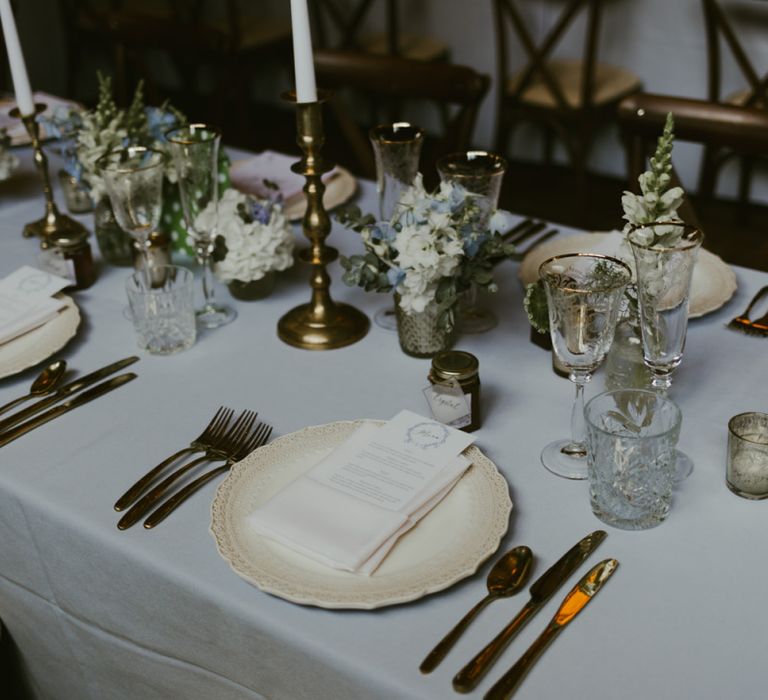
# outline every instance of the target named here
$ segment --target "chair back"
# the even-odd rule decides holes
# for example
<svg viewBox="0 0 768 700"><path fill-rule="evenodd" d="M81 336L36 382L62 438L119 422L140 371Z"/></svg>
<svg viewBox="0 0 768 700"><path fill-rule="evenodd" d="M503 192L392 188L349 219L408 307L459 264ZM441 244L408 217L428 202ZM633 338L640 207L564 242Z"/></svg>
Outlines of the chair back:
<svg viewBox="0 0 768 700"><path fill-rule="evenodd" d="M722 48L727 48L747 86L746 90L737 95L733 100L746 107L755 107L768 108L768 72L761 74L749 57L733 23L741 13L746 24L754 25L756 21L762 23L764 28L768 28L768 5L762 7L758 4L752 3L748 6L733 3L729 5L721 0L702 0L707 41L708 63L708 91L710 100L718 102L723 101L721 82L724 60Z"/></svg>
<svg viewBox="0 0 768 700"><path fill-rule="evenodd" d="M344 3L339 0L310 0L309 6L313 24L316 31L316 44L319 49L363 50L360 33L364 23L374 6L376 0L357 0L350 10L348 2ZM385 0L385 20L386 54L400 55L398 11L397 0Z"/></svg>
<svg viewBox="0 0 768 700"><path fill-rule="evenodd" d="M768 111L757 108L715 103L710 101L644 93L639 93L624 99L619 105L618 114L619 123L627 144L630 185L636 189L638 176L646 169L646 158L652 152L658 137L662 132L667 114L671 112L675 120L675 137L677 141L700 143L709 146L768 156ZM687 197L680 213L687 222L700 226ZM679 185L679 179L673 171L673 180Z"/></svg>
<svg viewBox="0 0 768 700"><path fill-rule="evenodd" d="M497 55L500 86L507 86L509 77L509 53L508 36L512 29L522 45L527 63L522 72L520 79L508 99L519 99L535 78L539 78L559 109L565 111L571 110L576 107L589 108L593 102L595 91L595 68L597 60L597 49L603 0L568 0L543 40L538 46L534 40L532 29L527 25L521 12L521 0L494 0L495 22L497 37ZM548 62L553 51L577 18L586 12L586 29L581 68L582 74L580 93L577 106L567 98L560 83L553 74Z"/></svg>
<svg viewBox="0 0 768 700"><path fill-rule="evenodd" d="M318 84L326 89L350 91L352 97L360 96L376 100L379 104L388 103L402 109L404 103L410 100L426 100L450 111L441 135L437 138L431 150L438 154L467 149L470 143L479 107L489 87L490 79L468 67L450 64L429 62L355 52L317 50L314 57ZM375 167L372 150L366 131L372 124L363 125L352 116L356 110L344 106L340 95L336 95L329 105L346 141L352 150L356 168L361 175L375 177ZM408 116L398 112L396 120L405 120Z"/></svg>

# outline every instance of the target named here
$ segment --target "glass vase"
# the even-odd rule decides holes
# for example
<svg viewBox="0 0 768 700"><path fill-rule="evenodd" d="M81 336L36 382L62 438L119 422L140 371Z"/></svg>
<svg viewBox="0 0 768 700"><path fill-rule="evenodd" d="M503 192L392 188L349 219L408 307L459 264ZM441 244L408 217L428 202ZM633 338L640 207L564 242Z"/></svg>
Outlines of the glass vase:
<svg viewBox="0 0 768 700"><path fill-rule="evenodd" d="M629 319L625 319L616 326L613 342L606 357L605 368L605 388L609 391L624 389L647 389L650 384L650 373L644 362L642 341L640 337L639 320L634 323Z"/></svg>
<svg viewBox="0 0 768 700"><path fill-rule="evenodd" d="M395 306L398 337L401 348L407 355L418 358L430 358L438 353L451 347L454 336L454 329L452 315L446 320L443 307L433 302L423 312L407 313L401 308L399 296L395 294Z"/></svg>
<svg viewBox="0 0 768 700"><path fill-rule="evenodd" d="M117 223L109 198L104 196L96 204L94 210L94 230L102 258L109 264L119 266L133 266L133 240Z"/></svg>

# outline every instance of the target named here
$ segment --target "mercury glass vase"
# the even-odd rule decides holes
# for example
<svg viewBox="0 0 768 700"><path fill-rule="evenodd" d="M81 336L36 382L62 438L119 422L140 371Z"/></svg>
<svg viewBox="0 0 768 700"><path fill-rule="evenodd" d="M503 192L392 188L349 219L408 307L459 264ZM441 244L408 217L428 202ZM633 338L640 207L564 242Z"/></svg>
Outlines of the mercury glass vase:
<svg viewBox="0 0 768 700"><path fill-rule="evenodd" d="M436 303L430 304L423 312L407 313L401 308L399 295L395 295L395 306L398 337L401 348L407 355L418 358L430 358L438 353L451 347L454 337L454 328L451 314L447 322L443 308Z"/></svg>
<svg viewBox="0 0 768 700"><path fill-rule="evenodd" d="M266 298L270 295L274 288L276 276L274 270L266 273L263 277L257 280L247 281L234 280L228 283L228 287L229 291L233 298L243 301L254 301Z"/></svg>

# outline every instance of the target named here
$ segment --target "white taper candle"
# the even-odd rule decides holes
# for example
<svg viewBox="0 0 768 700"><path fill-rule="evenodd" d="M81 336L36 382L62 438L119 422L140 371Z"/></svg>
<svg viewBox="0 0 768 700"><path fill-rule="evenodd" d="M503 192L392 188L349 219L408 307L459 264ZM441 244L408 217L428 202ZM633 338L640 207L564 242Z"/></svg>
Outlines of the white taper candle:
<svg viewBox="0 0 768 700"><path fill-rule="evenodd" d="M10 4L10 0L0 0L0 18L10 66L12 79L18 108L23 116L34 114L35 108L27 72L20 44L14 16Z"/></svg>
<svg viewBox="0 0 768 700"><path fill-rule="evenodd" d="M317 101L317 97L310 28L307 0L291 0L292 39L293 43L296 91L297 102L301 103Z"/></svg>

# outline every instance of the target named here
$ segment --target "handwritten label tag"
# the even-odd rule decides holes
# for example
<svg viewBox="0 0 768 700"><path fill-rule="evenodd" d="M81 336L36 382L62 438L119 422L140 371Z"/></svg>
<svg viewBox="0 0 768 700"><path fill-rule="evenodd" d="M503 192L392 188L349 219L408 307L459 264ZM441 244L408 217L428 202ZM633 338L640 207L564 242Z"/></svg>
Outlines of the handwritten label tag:
<svg viewBox="0 0 768 700"><path fill-rule="evenodd" d="M459 383L454 377L443 382L428 386L423 391L433 417L438 421L457 429L465 427L471 423L471 398L464 393Z"/></svg>

